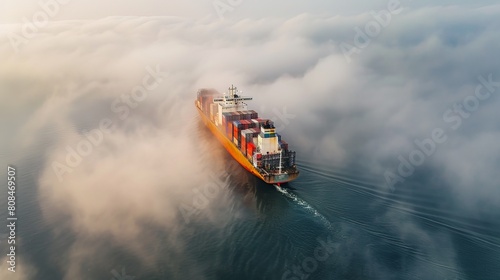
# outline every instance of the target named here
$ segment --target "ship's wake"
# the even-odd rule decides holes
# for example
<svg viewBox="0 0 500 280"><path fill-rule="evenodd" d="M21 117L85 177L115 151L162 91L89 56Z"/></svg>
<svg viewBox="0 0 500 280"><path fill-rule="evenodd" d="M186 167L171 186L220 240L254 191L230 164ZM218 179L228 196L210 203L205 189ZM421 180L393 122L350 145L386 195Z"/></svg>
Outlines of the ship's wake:
<svg viewBox="0 0 500 280"><path fill-rule="evenodd" d="M323 224L331 231L334 231L334 228L331 222L327 219L313 207L305 201L296 195L281 187L275 184L274 183L275 188L281 193L296 203L304 209L311 213L316 217L320 219Z"/></svg>

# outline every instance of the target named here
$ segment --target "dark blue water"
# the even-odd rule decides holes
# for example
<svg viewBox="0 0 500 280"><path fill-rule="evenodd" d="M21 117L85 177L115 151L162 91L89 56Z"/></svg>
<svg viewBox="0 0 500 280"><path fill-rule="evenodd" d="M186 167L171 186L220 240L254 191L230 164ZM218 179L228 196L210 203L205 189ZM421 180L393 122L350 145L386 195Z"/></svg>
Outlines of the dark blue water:
<svg viewBox="0 0 500 280"><path fill-rule="evenodd" d="M3 158L17 167L19 192L17 197L19 206L18 253L18 273L27 279L321 279L500 279L500 226L499 213L485 208L480 216L466 215L439 180L434 180L430 173L417 174L393 190L384 188L379 176L357 169L299 156L298 163L301 173L298 179L281 188L263 183L241 168L194 118L190 131L204 143L187 139L188 147L201 153L198 164L210 169L213 164L226 171L202 178L203 182L220 182L220 189L205 208L185 219L179 209L182 204L190 204L190 197L177 201L178 205L151 210L157 206L145 200L135 201L140 192L150 191L150 198L156 196L171 204L168 199L174 192L160 192L170 183L163 181L158 188L149 188L147 183L138 183L136 189L116 190L112 199L107 199L100 215L90 217L95 221L95 229L76 222L86 211L85 207L96 207L106 189L91 194L96 204L54 207L49 202L51 185L43 187L43 170L49 162L46 155L59 132L44 131L38 144L18 155L6 154ZM154 174L160 176L179 161L167 158ZM138 228L138 232L123 239L119 232L128 232L129 227ZM104 217L111 217L111 221L124 221L116 224L97 223ZM194 187L178 181L176 190ZM92 185L73 185L69 181L67 187L84 189ZM119 172L128 163L124 161L110 173ZM111 188L115 181L102 182L102 188ZM112 207L125 198L125 208ZM2 199L1 215L5 217L5 199ZM53 190L69 195L61 189L54 182ZM127 219L144 210L140 219ZM129 180L133 180L134 174L121 174ZM58 211L56 219L50 218L52 211ZM56 201L76 201L68 197ZM138 192L132 196L122 196L130 192ZM130 156L129 163L139 159ZM105 176L92 184L100 184ZM301 147L294 146L299 155ZM90 195L78 191L77 195ZM3 239L2 252L6 251ZM215 157L221 160L214 164Z"/></svg>

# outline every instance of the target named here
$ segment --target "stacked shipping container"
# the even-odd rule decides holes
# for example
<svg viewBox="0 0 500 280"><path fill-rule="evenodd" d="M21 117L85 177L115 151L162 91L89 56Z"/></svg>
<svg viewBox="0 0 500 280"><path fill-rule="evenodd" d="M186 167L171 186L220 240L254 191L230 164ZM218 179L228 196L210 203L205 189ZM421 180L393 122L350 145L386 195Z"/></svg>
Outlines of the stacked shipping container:
<svg viewBox="0 0 500 280"><path fill-rule="evenodd" d="M265 120L257 119L258 115L253 109L248 111L244 111L228 112L222 114L222 126L228 138L230 138L237 146L241 148L240 142L241 140L241 131L246 129L253 128L257 128L261 125L258 124L265 122ZM242 150L245 150L245 145L244 147Z"/></svg>
<svg viewBox="0 0 500 280"><path fill-rule="evenodd" d="M235 112L227 112L222 114L222 124L227 136L231 139L233 138L233 121L239 120L240 118L239 114L238 114Z"/></svg>
<svg viewBox="0 0 500 280"><path fill-rule="evenodd" d="M251 161L253 161L253 156L256 150L256 140L259 134L264 138L277 136L279 145L284 152L282 153L283 166L292 166L295 162L295 152L288 151L288 143L283 140L280 134L270 133L262 133L260 128L269 120L258 118L258 114L252 110L249 111L245 111L227 112L222 114L222 126L228 138L231 139L244 155ZM279 155L267 155L264 157L258 153L258 157L262 158L264 164L275 168L277 165L277 160L279 159Z"/></svg>
<svg viewBox="0 0 500 280"><path fill-rule="evenodd" d="M211 104L213 104L213 100L216 96L220 95L216 90L210 89L202 89L198 91L198 95L197 98L200 104L201 108L201 109L206 115L210 116L211 110Z"/></svg>
<svg viewBox="0 0 500 280"><path fill-rule="evenodd" d="M249 120L242 120L238 121L234 121L233 124L233 138L238 141L236 142L235 143L240 147L238 144L241 142L241 131L251 128L255 128L256 127L254 123Z"/></svg>
<svg viewBox="0 0 500 280"><path fill-rule="evenodd" d="M266 119L256 118L252 118L252 122L256 123L257 127L261 128L259 127L264 124L265 124L267 120Z"/></svg>
<svg viewBox="0 0 500 280"><path fill-rule="evenodd" d="M254 137L257 137L260 131L258 128L250 128L248 129L242 130L240 134L241 139L240 142L240 149L243 153L243 154L247 155L248 151L248 144L251 143L255 146L253 142Z"/></svg>

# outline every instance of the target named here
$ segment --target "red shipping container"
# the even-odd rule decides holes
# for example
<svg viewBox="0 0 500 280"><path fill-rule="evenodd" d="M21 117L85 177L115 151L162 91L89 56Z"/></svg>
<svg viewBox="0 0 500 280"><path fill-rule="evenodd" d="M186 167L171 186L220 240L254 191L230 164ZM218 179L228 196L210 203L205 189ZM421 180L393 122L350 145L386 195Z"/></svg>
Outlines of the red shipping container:
<svg viewBox="0 0 500 280"><path fill-rule="evenodd" d="M242 120L240 121L243 127L243 129L247 129L251 127L250 126L252 123L252 121L248 120Z"/></svg>
<svg viewBox="0 0 500 280"><path fill-rule="evenodd" d="M255 146L253 142L249 142L248 144L247 142L247 155L253 155L253 153L255 150Z"/></svg>
<svg viewBox="0 0 500 280"><path fill-rule="evenodd" d="M238 128L237 126L234 126L233 131L233 138L238 138L239 133Z"/></svg>

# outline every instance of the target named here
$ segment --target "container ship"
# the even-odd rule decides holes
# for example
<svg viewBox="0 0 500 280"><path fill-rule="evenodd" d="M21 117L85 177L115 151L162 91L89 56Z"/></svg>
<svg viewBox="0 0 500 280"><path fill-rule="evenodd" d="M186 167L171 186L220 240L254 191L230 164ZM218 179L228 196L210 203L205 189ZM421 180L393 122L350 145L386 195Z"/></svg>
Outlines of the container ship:
<svg viewBox="0 0 500 280"><path fill-rule="evenodd" d="M247 170L268 184L275 184L279 185L297 179L299 172L295 165L296 152L290 150L288 144L277 132L272 120L259 118L256 111L247 109L246 101L253 100L247 96L242 96L236 87L230 86L227 93L221 94L217 91L212 89L198 89L195 105L204 123L232 156L236 160Z"/></svg>

